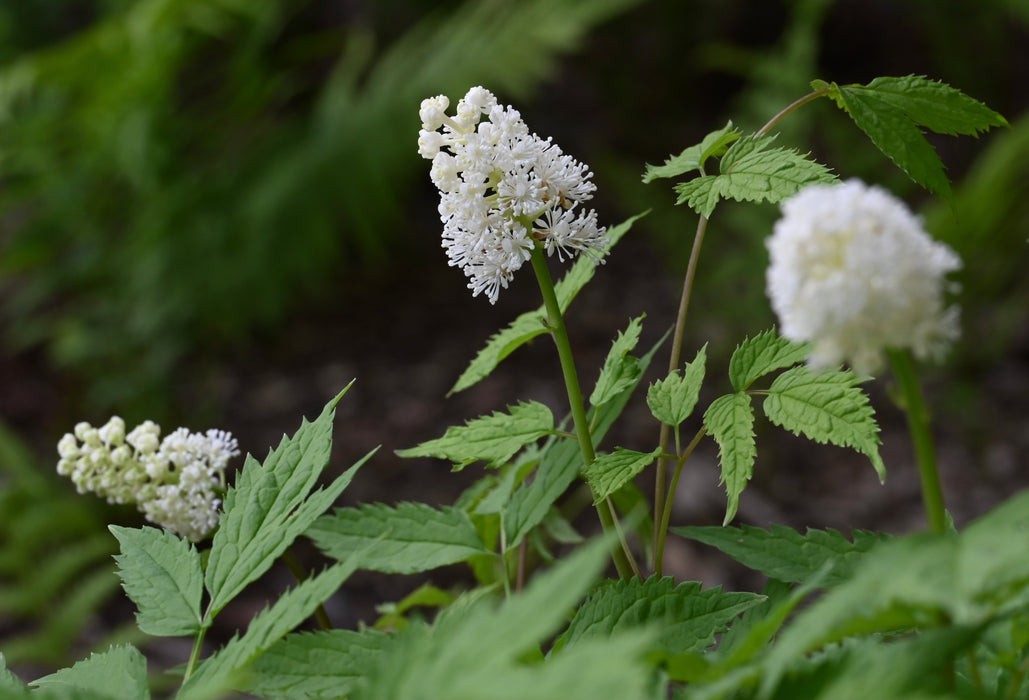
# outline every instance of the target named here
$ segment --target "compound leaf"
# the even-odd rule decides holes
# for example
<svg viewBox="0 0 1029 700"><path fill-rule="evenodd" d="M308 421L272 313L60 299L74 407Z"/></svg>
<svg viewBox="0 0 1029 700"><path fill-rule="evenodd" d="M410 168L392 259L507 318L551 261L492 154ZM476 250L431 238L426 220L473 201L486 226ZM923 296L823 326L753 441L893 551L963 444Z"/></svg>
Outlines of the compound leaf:
<svg viewBox="0 0 1029 700"><path fill-rule="evenodd" d="M825 166L792 149L770 147L775 137L763 136L743 139L731 145L720 162L721 174L703 176L674 186L679 195L677 205L685 202L700 215L709 217L720 199L776 203L794 194L803 187L812 184L833 182L836 178Z"/></svg>
<svg viewBox="0 0 1029 700"><path fill-rule="evenodd" d="M271 451L262 465L249 455L234 487L229 488L225 498L225 512L214 538L205 577L205 584L210 595L209 615L215 614L247 585L263 574L291 543L308 528L315 519L328 509L350 482L357 470L373 453L368 454L328 486L311 493L329 458L334 408L344 391L328 403L319 417L310 423L305 420L292 438L283 437L278 448Z"/></svg>

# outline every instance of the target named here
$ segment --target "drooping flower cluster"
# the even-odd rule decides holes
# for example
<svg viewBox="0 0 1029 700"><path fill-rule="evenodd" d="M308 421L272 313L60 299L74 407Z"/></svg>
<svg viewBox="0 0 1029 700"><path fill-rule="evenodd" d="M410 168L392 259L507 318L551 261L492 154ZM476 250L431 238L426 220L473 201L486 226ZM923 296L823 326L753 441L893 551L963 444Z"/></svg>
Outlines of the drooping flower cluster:
<svg viewBox="0 0 1029 700"><path fill-rule="evenodd" d="M439 210L444 227L443 244L452 266L459 266L470 279L468 286L475 296L483 292L494 304L501 288L506 288L515 271L527 260L536 241L540 241L549 255L556 252L561 260L581 252L599 259L607 242L604 228L597 226L596 211L580 207L596 190L587 166L567 155L552 141L530 133L517 110L499 105L493 94L481 87L473 87L457 105L455 116L446 115L450 100L443 95L423 100L420 111L419 154L432 161L431 178L442 194Z"/></svg>
<svg viewBox="0 0 1029 700"><path fill-rule="evenodd" d="M148 420L126 434L124 421L116 416L98 429L83 421L76 425L73 433L65 434L58 444L58 473L71 478L79 493L92 492L112 503L136 505L149 521L194 541L201 540L212 532L218 521L219 495L225 489L225 469L230 459L240 454L237 442L228 432L211 429L206 434L192 433L182 427L160 440L160 426Z"/></svg>
<svg viewBox="0 0 1029 700"><path fill-rule="evenodd" d="M944 308L945 275L961 267L960 257L947 246L930 238L919 219L900 201L881 188L851 180L841 184L809 186L782 204L782 214L767 245L771 256L766 281L771 304L780 321L782 335L793 340L814 343L809 362L816 366L833 366L845 362L859 372L873 374L881 367L884 348L907 349L921 359L938 355L959 333L957 307Z"/></svg>

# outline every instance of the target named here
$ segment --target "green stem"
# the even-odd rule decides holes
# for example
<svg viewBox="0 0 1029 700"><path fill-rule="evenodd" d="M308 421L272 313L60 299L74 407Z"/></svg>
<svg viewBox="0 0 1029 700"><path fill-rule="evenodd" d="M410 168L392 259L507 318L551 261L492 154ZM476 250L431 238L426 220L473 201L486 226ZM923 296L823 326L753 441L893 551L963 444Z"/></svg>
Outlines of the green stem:
<svg viewBox="0 0 1029 700"><path fill-rule="evenodd" d="M202 625L196 634L190 656L185 669L183 677L183 683L188 680L196 668L208 627Z"/></svg>
<svg viewBox="0 0 1029 700"><path fill-rule="evenodd" d="M929 525L932 531L942 533L946 531L946 516L943 496L938 473L934 446L929 426L928 414L909 351L890 349L887 353L902 393L903 406L913 443L921 481L923 499Z"/></svg>
<svg viewBox="0 0 1029 700"><path fill-rule="evenodd" d="M677 370L680 364L687 314L701 249L709 218L700 215L686 272L674 331L668 369L669 373ZM654 512L654 523L668 522L664 515L664 505L666 498L667 460L663 458L658 460L655 473ZM659 526L654 533L654 543L655 573L660 578L663 568L663 545L666 535ZM658 441L662 453L668 452L668 444L671 431L669 426L663 424Z"/></svg>
<svg viewBox="0 0 1029 700"><path fill-rule="evenodd" d="M786 107L774 116L760 129L754 135L755 138L765 135L773 126L786 116L800 107L805 104L831 92L832 87L827 87L808 94L798 99Z"/></svg>
<svg viewBox="0 0 1029 700"><path fill-rule="evenodd" d="M588 467L596 458L573 355L560 307L542 247L538 243L531 252L531 260L546 308L548 328L556 344L569 401L573 421L585 466ZM623 541L621 548L612 549L612 557L620 577L624 579L631 578L632 571L625 553L627 546ZM610 512L603 503L598 503L596 510L606 533L614 530L614 522Z"/></svg>
<svg viewBox="0 0 1029 700"><path fill-rule="evenodd" d="M667 496L667 501L664 505L658 531L660 535L657 541L655 552L663 552L669 527L673 500L682 470L686 461L703 438L707 433L706 428L702 427L691 441L678 460Z"/></svg>
<svg viewBox="0 0 1029 700"><path fill-rule="evenodd" d="M308 578L308 574L303 568L299 561L291 549L286 549L280 557L294 576L298 583L302 583ZM332 630L333 626L323 605L319 604L315 611L314 616L319 626L323 630Z"/></svg>

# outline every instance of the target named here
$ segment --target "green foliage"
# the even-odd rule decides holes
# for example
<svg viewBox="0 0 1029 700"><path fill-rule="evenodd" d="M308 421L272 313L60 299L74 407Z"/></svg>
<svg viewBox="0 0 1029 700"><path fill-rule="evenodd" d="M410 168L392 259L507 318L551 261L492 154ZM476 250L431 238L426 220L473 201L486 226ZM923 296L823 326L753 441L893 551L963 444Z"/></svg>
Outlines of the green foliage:
<svg viewBox="0 0 1029 700"><path fill-rule="evenodd" d="M637 579L605 582L580 606L567 629L555 645L555 653L592 639L615 637L626 630L649 627L660 631L653 648L669 655L700 652L714 645L716 635L723 633L739 614L763 601L763 596L750 593L727 593L718 588L702 589L702 583L689 581L676 585L671 577L651 577L644 581Z"/></svg>
<svg viewBox="0 0 1029 700"><path fill-rule="evenodd" d="M345 24L311 27L296 18L308 3L279 0L252 4L229 0L145 0L114 5L92 25L42 50L23 54L0 69L0 151L5 187L0 213L18 224L4 244L0 273L14 296L3 305L13 338L23 345L45 344L52 358L89 380L93 401L108 406L144 395L189 350L245 340L255 326L268 327L301 302L325 293L341 266L382 263L391 249L390 236L406 230L398 202L419 165L410 128L423 97L485 83L500 93L524 97L553 71L557 57L574 49L591 28L634 5L639 0L535 0L513 4L496 0L451 4L414 25L401 22L406 12L387 12L381 30L355 18Z"/></svg>
<svg viewBox="0 0 1029 700"><path fill-rule="evenodd" d="M292 439L283 438L278 448L270 452L263 465L249 456L233 487L228 490L224 502L225 514L214 537L205 576L205 586L211 597L206 617L215 614L247 585L261 576L298 536L302 534L321 513L328 509L350 482L357 470L372 454L367 455L328 486L311 493L329 458L334 407L345 391L328 403L315 422L304 421Z"/></svg>
<svg viewBox="0 0 1029 700"><path fill-rule="evenodd" d="M851 578L868 552L878 545L891 539L885 534L859 530L852 532L853 542L837 531L810 529L803 535L788 527L772 525L770 530L744 525L740 527L711 527L695 526L672 528L677 534L716 547L749 568L759 571L772 579L795 583L810 581L829 564L833 567L820 578L826 587L838 585Z"/></svg>
<svg viewBox="0 0 1029 700"><path fill-rule="evenodd" d="M521 448L554 432L554 418L549 408L538 402L530 401L509 407L508 413L495 412L491 415L468 421L465 426L449 427L442 437L425 442L416 447L395 451L398 456L407 458L420 457L435 457L452 461L455 472L476 461L485 461L489 467L498 467L508 462Z"/></svg>
<svg viewBox="0 0 1029 700"><path fill-rule="evenodd" d="M150 696L146 671L146 660L136 648L127 645L110 648L107 652L96 653L72 666L35 680L30 684L49 692L49 697L68 698L82 698L92 700L120 700L124 698L138 698L142 700L149 700Z"/></svg>
<svg viewBox="0 0 1029 700"><path fill-rule="evenodd" d="M636 348L642 329L642 321L644 315L631 320L625 331L619 333L608 354L594 389L589 398L589 403L594 406L600 406L615 397L625 389L638 383L640 372L638 358L627 354Z"/></svg>
<svg viewBox="0 0 1029 700"><path fill-rule="evenodd" d="M816 90L825 89L838 106L849 114L856 124L880 150L916 182L931 192L951 199L952 192L941 161L919 127L923 127L937 133L975 135L994 126L1006 126L1007 122L1001 115L949 85L920 76L910 76L877 78L867 85L838 85L815 80L812 85Z"/></svg>
<svg viewBox="0 0 1029 700"><path fill-rule="evenodd" d="M520 346L547 332L544 322L546 312L542 304L537 310L523 313L503 330L493 335L472 361L450 390L448 395L467 389L487 376L509 355ZM581 289L593 278L597 265L593 259L587 256L580 256L563 278L554 287L563 314ZM632 217L607 231L609 242L605 250L609 251L629 230L634 222L647 214L643 213Z"/></svg>
<svg viewBox="0 0 1029 700"><path fill-rule="evenodd" d="M449 506L438 509L419 503L402 503L394 508L381 504L363 504L357 508L340 509L315 521L305 534L328 556L345 561L356 552L366 550L373 541L376 546L361 557L361 568L383 572L409 574L463 561L475 555L487 552L472 521L464 511Z"/></svg>
<svg viewBox="0 0 1029 700"><path fill-rule="evenodd" d="M352 693L369 668L374 666L379 656L391 639L385 634L373 631L356 632L348 630L337 629L310 633L292 633L273 645L254 662L244 688L249 693L274 700L290 700L294 698L333 699Z"/></svg>
<svg viewBox="0 0 1029 700"><path fill-rule="evenodd" d="M676 204L686 203L700 215L710 217L717 203L723 199L776 203L792 195L807 185L833 182L836 178L826 167L792 149L771 147L775 136L755 136L736 141L726 151L720 162L720 175L705 175L674 186L679 195Z"/></svg>
<svg viewBox="0 0 1029 700"><path fill-rule="evenodd" d="M648 453L619 448L611 453L598 455L595 461L587 467L584 474L593 491L595 503L601 503L607 498L619 490L645 468L651 464L661 453L660 447Z"/></svg>
<svg viewBox="0 0 1029 700"><path fill-rule="evenodd" d="M879 454L879 429L867 397L856 385L864 380L852 372L835 370L815 372L801 366L785 371L774 380L762 406L770 421L797 434L802 434L817 442L826 442L853 448L869 458L881 480L885 480L885 467Z"/></svg>
<svg viewBox="0 0 1029 700"><path fill-rule="evenodd" d="M811 345L804 343L797 343L777 335L775 329L770 329L743 341L733 353L730 360L729 375L733 388L737 391L744 391L757 379L776 370L792 366L806 360Z"/></svg>
<svg viewBox="0 0 1029 700"><path fill-rule="evenodd" d="M657 381L648 388L647 402L653 416L666 425L677 426L691 415L699 398L699 393L705 373L707 343L698 352L693 362L687 363L681 375L678 370L671 372L665 379Z"/></svg>
<svg viewBox="0 0 1029 700"><path fill-rule="evenodd" d="M110 529L120 543L121 554L116 556L124 589L137 608L137 623L142 631L155 636L188 636L200 631L202 619L201 604L204 577L199 553L189 541L170 532L147 527L135 529L111 525Z"/></svg>
<svg viewBox="0 0 1029 700"><path fill-rule="evenodd" d="M444 697L454 699L585 697L609 696L624 698L643 698L647 672L640 656L651 638L648 633L626 634L581 645L542 663L526 664L524 655L538 651L540 644L561 627L569 610L582 598L604 566L611 541L602 539L580 548L547 572L536 575L524 591L512 596L496 608L491 601L475 596L452 605L432 626L414 625L391 640L368 675L367 684L359 687L353 698L414 697Z"/></svg>
<svg viewBox="0 0 1029 700"><path fill-rule="evenodd" d="M555 501L563 495L584 466L579 446L573 440L552 438L546 444L540 455L540 464L532 481L521 485L513 493L503 518L504 533L509 547L517 546L528 533L543 521ZM596 447L604 437L610 427L621 413L635 389L635 384L625 388L621 395L599 407L590 410L589 418L592 428L591 433ZM642 377L656 352L664 342L663 337L639 361L640 373L636 382Z"/></svg>
<svg viewBox="0 0 1029 700"><path fill-rule="evenodd" d="M708 133L700 143L686 148L677 156L671 157L661 166L647 165L643 178L643 183L649 183L658 178L673 178L697 170L703 172L706 161L710 158L723 156L731 143L737 140L742 136L741 132L733 127L731 120L724 128Z"/></svg>
<svg viewBox="0 0 1029 700"><path fill-rule="evenodd" d="M344 582L360 566L361 554L357 553L348 557L347 561L339 563L308 579L284 594L271 606L254 617L242 637L235 637L214 654L206 659L199 665L195 674L189 677L183 685L182 694L188 697L224 687L228 684L235 686L242 684L249 664L312 614L319 605L339 589Z"/></svg>

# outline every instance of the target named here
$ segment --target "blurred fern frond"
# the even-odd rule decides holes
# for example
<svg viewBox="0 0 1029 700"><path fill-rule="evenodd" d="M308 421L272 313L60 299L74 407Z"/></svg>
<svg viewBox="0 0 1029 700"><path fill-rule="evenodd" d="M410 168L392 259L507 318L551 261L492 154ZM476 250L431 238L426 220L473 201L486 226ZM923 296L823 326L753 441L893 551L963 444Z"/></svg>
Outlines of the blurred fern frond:
<svg viewBox="0 0 1029 700"><path fill-rule="evenodd" d="M422 166L416 152L418 104L423 97L483 83L503 95L522 97L552 72L558 55L573 49L589 29L640 0L551 0L467 2L448 14L432 14L378 51L372 29L356 21L334 28L296 29L307 2L219 0L144 0L66 40L0 68L0 299L9 334L18 347L44 343L58 364L89 375L95 405L110 407L155 386L181 356L199 345L237 341L257 326L272 324L302 299L331 292L331 280L348 265L371 262L401 245L413 173Z"/></svg>

